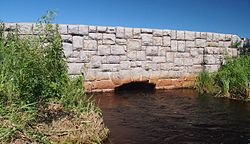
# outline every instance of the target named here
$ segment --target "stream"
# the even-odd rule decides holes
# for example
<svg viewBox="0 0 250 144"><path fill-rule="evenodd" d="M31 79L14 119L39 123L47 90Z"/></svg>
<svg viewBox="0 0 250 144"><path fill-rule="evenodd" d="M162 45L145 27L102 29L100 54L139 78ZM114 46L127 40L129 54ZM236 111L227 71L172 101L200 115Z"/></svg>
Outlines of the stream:
<svg viewBox="0 0 250 144"><path fill-rule="evenodd" d="M104 120L105 123L110 130L110 136L106 143L119 144L164 144L169 143L196 144L211 143L215 144L228 143L236 144L241 143L250 143L250 103L222 98L215 98L211 96L199 96L193 89L180 89L176 90L166 90L144 91L127 91L102 93L94 93L93 97L98 106L102 109Z"/></svg>

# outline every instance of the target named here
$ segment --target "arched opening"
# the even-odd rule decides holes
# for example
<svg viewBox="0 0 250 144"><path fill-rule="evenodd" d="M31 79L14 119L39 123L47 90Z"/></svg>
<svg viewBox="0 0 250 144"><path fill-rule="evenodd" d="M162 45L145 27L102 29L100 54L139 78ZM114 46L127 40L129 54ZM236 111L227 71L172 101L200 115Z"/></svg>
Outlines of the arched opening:
<svg viewBox="0 0 250 144"><path fill-rule="evenodd" d="M144 91L154 91L155 89L155 87L156 85L152 83L150 83L147 81L134 81L136 82L132 82L124 84L115 88L115 92L128 91L139 91L137 92L141 91L139 92Z"/></svg>

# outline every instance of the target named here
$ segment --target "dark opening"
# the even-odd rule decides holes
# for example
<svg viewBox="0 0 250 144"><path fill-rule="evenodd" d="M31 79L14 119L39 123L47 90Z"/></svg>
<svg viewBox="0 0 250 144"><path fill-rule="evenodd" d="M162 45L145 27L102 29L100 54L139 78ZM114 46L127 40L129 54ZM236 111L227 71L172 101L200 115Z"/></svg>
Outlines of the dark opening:
<svg viewBox="0 0 250 144"><path fill-rule="evenodd" d="M115 88L115 92L126 91L139 91L137 92L141 91L139 92L144 91L154 91L155 89L155 84L151 83L150 83L147 81L142 81L140 82L133 82L127 83Z"/></svg>

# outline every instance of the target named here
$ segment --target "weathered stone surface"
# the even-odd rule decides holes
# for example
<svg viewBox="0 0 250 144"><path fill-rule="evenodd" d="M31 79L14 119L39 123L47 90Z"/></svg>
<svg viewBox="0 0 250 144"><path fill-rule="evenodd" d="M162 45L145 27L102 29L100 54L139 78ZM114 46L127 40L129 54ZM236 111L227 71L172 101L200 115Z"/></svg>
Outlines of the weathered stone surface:
<svg viewBox="0 0 250 144"><path fill-rule="evenodd" d="M173 63L174 61L174 52L167 52L166 55L166 61L169 63Z"/></svg>
<svg viewBox="0 0 250 144"><path fill-rule="evenodd" d="M108 27L107 29L107 33L111 34L115 34L116 32L116 28L114 27Z"/></svg>
<svg viewBox="0 0 250 144"><path fill-rule="evenodd" d="M95 40L101 40L102 38L102 33L89 33L89 38Z"/></svg>
<svg viewBox="0 0 250 144"><path fill-rule="evenodd" d="M128 60L136 60L137 56L137 52L135 51L129 51L127 54Z"/></svg>
<svg viewBox="0 0 250 144"><path fill-rule="evenodd" d="M170 36L164 36L163 39L163 46L171 46L171 40Z"/></svg>
<svg viewBox="0 0 250 144"><path fill-rule="evenodd" d="M163 36L171 36L171 30L163 30Z"/></svg>
<svg viewBox="0 0 250 144"><path fill-rule="evenodd" d="M62 41L66 43L72 43L73 41L73 37L70 35L61 35Z"/></svg>
<svg viewBox="0 0 250 144"><path fill-rule="evenodd" d="M85 25L80 25L79 28L79 34L82 35L88 35L89 29L89 27Z"/></svg>
<svg viewBox="0 0 250 144"><path fill-rule="evenodd" d="M193 41L186 41L186 46L187 48L191 48L195 47L195 42Z"/></svg>
<svg viewBox="0 0 250 144"><path fill-rule="evenodd" d="M73 48L76 49L81 49L83 46L83 37L79 36L73 36Z"/></svg>
<svg viewBox="0 0 250 144"><path fill-rule="evenodd" d="M116 41L115 35L116 34L103 34L103 44L115 44L115 39Z"/></svg>
<svg viewBox="0 0 250 144"><path fill-rule="evenodd" d="M156 56L158 57L153 57L153 62L160 63L166 62L166 57L162 56Z"/></svg>
<svg viewBox="0 0 250 144"><path fill-rule="evenodd" d="M122 61L121 60L120 65L121 70L125 70L130 68L130 62L128 61Z"/></svg>
<svg viewBox="0 0 250 144"><path fill-rule="evenodd" d="M83 63L70 63L66 64L68 65L68 71L70 75L80 75L82 71L83 67Z"/></svg>
<svg viewBox="0 0 250 144"><path fill-rule="evenodd" d="M171 40L171 51L177 51L178 43L178 41L176 40Z"/></svg>
<svg viewBox="0 0 250 144"><path fill-rule="evenodd" d="M185 50L185 41L178 41L178 46L177 50L180 52L184 52Z"/></svg>
<svg viewBox="0 0 250 144"><path fill-rule="evenodd" d="M206 45L206 40L202 39L197 39L195 40L196 46L197 47L205 47Z"/></svg>
<svg viewBox="0 0 250 144"><path fill-rule="evenodd" d="M141 34L142 40L142 45L149 46L147 45L152 45L153 43L153 38L152 34Z"/></svg>
<svg viewBox="0 0 250 144"><path fill-rule="evenodd" d="M79 34L79 25L68 25L68 33L71 34Z"/></svg>
<svg viewBox="0 0 250 144"><path fill-rule="evenodd" d="M158 37L162 37L163 35L163 31L161 30L153 30L153 36Z"/></svg>
<svg viewBox="0 0 250 144"><path fill-rule="evenodd" d="M209 32L207 34L207 41L211 42L212 40L213 42L213 33Z"/></svg>
<svg viewBox="0 0 250 144"><path fill-rule="evenodd" d="M111 46L109 45L99 45L98 48L98 55L102 55L102 56L111 54Z"/></svg>
<svg viewBox="0 0 250 144"><path fill-rule="evenodd" d="M122 55L126 53L125 50L125 46L117 45L112 45L111 48L111 54L116 55Z"/></svg>
<svg viewBox="0 0 250 144"><path fill-rule="evenodd" d="M136 39L129 39L128 42L128 50L141 50L142 49L141 45L141 41Z"/></svg>
<svg viewBox="0 0 250 144"><path fill-rule="evenodd" d="M157 46L161 46L162 44L162 37L153 37L153 45Z"/></svg>
<svg viewBox="0 0 250 144"><path fill-rule="evenodd" d="M83 49L84 49L88 50L93 51L97 50L98 46L97 48L97 41L95 40L84 40L84 45Z"/></svg>
<svg viewBox="0 0 250 144"><path fill-rule="evenodd" d="M72 44L67 43L63 43L63 47L65 56L66 58L70 57L73 52L73 48Z"/></svg>
<svg viewBox="0 0 250 144"><path fill-rule="evenodd" d="M107 62L110 64L119 64L120 62L120 57L118 56L107 56Z"/></svg>
<svg viewBox="0 0 250 144"><path fill-rule="evenodd" d="M152 29L142 28L141 30L141 34L142 33L152 34L153 32L153 30Z"/></svg>
<svg viewBox="0 0 250 144"><path fill-rule="evenodd" d="M127 45L127 40L125 39L116 39L116 44L121 45Z"/></svg>
<svg viewBox="0 0 250 144"><path fill-rule="evenodd" d="M125 38L128 39L132 39L133 37L133 29L131 28L125 28Z"/></svg>
<svg viewBox="0 0 250 144"><path fill-rule="evenodd" d="M156 46L147 46L146 51L146 55L149 56L157 56L158 54L158 47Z"/></svg>
<svg viewBox="0 0 250 144"><path fill-rule="evenodd" d="M63 24L62 24L58 26L58 30L60 34L68 34L68 26Z"/></svg>
<svg viewBox="0 0 250 144"><path fill-rule="evenodd" d="M96 33L97 31L97 27L95 26L89 26L89 33Z"/></svg>
<svg viewBox="0 0 250 144"><path fill-rule="evenodd" d="M137 53L136 60L141 61L145 61L146 59L146 52L144 51L137 51Z"/></svg>
<svg viewBox="0 0 250 144"><path fill-rule="evenodd" d="M159 47L158 52L158 56L166 56L166 51L167 47Z"/></svg>
<svg viewBox="0 0 250 144"><path fill-rule="evenodd" d="M100 68L101 64L101 60L102 60L101 56L92 56L91 59L91 68Z"/></svg>
<svg viewBox="0 0 250 144"><path fill-rule="evenodd" d="M171 39L175 39L173 40L177 39L177 31L175 30L171 30Z"/></svg>
<svg viewBox="0 0 250 144"><path fill-rule="evenodd" d="M119 38L125 38L125 31L124 27L117 27L116 30L116 37Z"/></svg>
<svg viewBox="0 0 250 144"><path fill-rule="evenodd" d="M180 40L184 40L185 38L185 32L183 31L177 31L177 39Z"/></svg>
<svg viewBox="0 0 250 144"><path fill-rule="evenodd" d="M185 31L185 40L190 40L191 41L195 40L195 32L189 31Z"/></svg>
<svg viewBox="0 0 250 144"><path fill-rule="evenodd" d="M107 27L105 26L97 26L97 32L104 33L107 31Z"/></svg>
<svg viewBox="0 0 250 144"><path fill-rule="evenodd" d="M133 34L134 38L141 38L141 29L138 28L134 28L133 30Z"/></svg>
<svg viewBox="0 0 250 144"><path fill-rule="evenodd" d="M17 24L15 23L4 23L4 27L5 31L12 31L16 30L17 26Z"/></svg>

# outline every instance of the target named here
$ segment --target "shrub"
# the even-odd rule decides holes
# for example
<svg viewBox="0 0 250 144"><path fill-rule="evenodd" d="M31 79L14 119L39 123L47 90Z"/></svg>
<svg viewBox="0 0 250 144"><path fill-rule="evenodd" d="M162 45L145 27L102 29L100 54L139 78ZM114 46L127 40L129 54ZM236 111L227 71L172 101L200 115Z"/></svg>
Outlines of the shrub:
<svg viewBox="0 0 250 144"><path fill-rule="evenodd" d="M198 76L197 77L195 85L196 90L201 94L213 93L214 92L216 88L215 86L214 75L205 70L201 72L200 72Z"/></svg>

